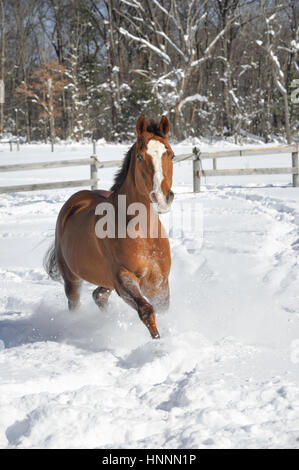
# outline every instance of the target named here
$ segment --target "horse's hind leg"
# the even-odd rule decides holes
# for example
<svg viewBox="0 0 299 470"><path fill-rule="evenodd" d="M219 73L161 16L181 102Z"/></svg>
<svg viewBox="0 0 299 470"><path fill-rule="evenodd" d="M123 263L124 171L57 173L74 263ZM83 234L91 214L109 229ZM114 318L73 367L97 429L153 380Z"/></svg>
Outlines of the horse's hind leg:
<svg viewBox="0 0 299 470"><path fill-rule="evenodd" d="M96 304L100 309L104 309L107 306L109 297L112 291L113 290L109 289L99 286L93 291L92 296Z"/></svg>
<svg viewBox="0 0 299 470"><path fill-rule="evenodd" d="M56 258L60 273L64 281L64 287L66 296L68 300L68 306L69 310L74 310L79 307L80 303L79 301L80 297L80 289L82 282L80 278L70 271L59 249L56 249Z"/></svg>
<svg viewBox="0 0 299 470"><path fill-rule="evenodd" d="M65 279L64 282L65 293L68 299L68 306L69 310L73 310L77 309L80 305L80 289L82 282L80 279L68 280Z"/></svg>
<svg viewBox="0 0 299 470"><path fill-rule="evenodd" d="M154 311L153 306L143 297L140 289L138 280L134 274L124 269L123 268L120 272L118 277L119 281L117 288L118 294L130 305L138 311L139 317L148 329L153 339L157 339L161 337L160 336L156 325Z"/></svg>

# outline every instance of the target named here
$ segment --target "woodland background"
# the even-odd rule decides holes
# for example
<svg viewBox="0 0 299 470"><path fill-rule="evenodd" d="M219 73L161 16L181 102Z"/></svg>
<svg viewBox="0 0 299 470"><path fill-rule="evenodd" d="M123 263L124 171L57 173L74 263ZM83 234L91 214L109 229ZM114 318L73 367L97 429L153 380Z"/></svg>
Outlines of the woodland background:
<svg viewBox="0 0 299 470"><path fill-rule="evenodd" d="M298 59L299 41L299 0L274 1L270 0L80 0L0 0L0 78L5 84L5 103L0 105L0 131L24 138L27 142L63 139L82 140L86 138L104 138L110 141L128 140L132 137L137 117L144 112L148 118L167 113L172 125L172 138L179 140L192 136L214 139L231 136L237 141L243 137L253 134L268 142L276 135L283 135L289 142L298 136L299 120L299 106L291 98L299 73Z"/></svg>

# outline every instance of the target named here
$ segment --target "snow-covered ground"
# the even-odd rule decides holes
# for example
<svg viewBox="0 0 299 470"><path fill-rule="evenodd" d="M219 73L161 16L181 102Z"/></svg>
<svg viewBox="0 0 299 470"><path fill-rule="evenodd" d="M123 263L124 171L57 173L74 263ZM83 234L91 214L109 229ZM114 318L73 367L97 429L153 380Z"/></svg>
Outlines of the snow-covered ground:
<svg viewBox="0 0 299 470"><path fill-rule="evenodd" d="M191 163L185 162L175 166L174 177L175 202L172 209L177 215L187 204L198 218L203 214L203 232L187 233L172 240L171 305L168 314L156 315L162 340L153 341L133 310L113 293L106 313L99 312L91 297L92 286L86 284L82 291L82 309L75 313L68 313L62 286L49 280L42 268L42 257L52 239L58 211L66 199L76 189L19 193L0 196L0 448L63 448L67 447L100 448L178 448L299 447L299 189L290 187L290 176L207 178L200 195L191 194ZM0 145L0 164L90 156L91 145L57 146L53 155L44 145L22 146L20 152L9 152L8 146ZM76 168L0 174L0 185L89 177L88 168ZM289 166L290 157L281 156L223 160L222 167ZM128 145L98 145L100 159L121 158ZM108 188L112 182L114 169L100 171L101 187ZM192 146L174 145L175 153L186 153Z"/></svg>

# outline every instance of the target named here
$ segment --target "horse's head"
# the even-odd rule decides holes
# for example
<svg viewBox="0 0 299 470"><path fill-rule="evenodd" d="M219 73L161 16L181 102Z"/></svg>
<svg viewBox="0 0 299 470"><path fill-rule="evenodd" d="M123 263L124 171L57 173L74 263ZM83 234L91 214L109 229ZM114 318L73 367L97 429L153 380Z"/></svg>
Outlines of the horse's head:
<svg viewBox="0 0 299 470"><path fill-rule="evenodd" d="M168 142L167 137L170 129L170 125L166 116L162 116L160 123L158 124L152 121L148 123L143 115L138 118L136 129L138 138L135 147L136 168L135 173L136 183L140 189L142 186L147 193L157 212L161 213L169 211L174 195L171 189L172 184L173 162L174 154Z"/></svg>

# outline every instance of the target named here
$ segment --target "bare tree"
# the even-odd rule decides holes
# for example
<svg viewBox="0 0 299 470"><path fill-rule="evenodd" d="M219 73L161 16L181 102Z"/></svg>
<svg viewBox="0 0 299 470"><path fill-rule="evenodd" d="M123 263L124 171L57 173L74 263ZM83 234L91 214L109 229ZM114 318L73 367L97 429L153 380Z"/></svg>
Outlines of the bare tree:
<svg viewBox="0 0 299 470"><path fill-rule="evenodd" d="M154 90L159 93L167 108L173 115L173 122L176 135L182 137L183 108L188 103L205 100L199 93L189 94L189 85L191 80L199 71L200 67L212 57L213 50L218 41L223 37L234 19L233 15L227 21L223 28L217 32L216 27L212 37L202 52L198 47L199 31L207 16L208 1L200 2L193 0L186 4L177 0L172 0L168 9L165 2L154 0L150 2L146 1L131 2L132 13L128 12L122 16L127 20L127 26L119 29L120 33L129 40L132 48L134 43L141 49L145 48L157 58L163 67L163 74L153 74L151 79ZM163 28L163 24L167 25L167 35Z"/></svg>
<svg viewBox="0 0 299 470"><path fill-rule="evenodd" d="M0 5L1 27L1 78L3 86L4 86L5 80L5 16L3 0L0 0ZM2 101L0 104L0 130L1 134L3 132L4 118L4 104Z"/></svg>
<svg viewBox="0 0 299 470"><path fill-rule="evenodd" d="M287 77L283 70L282 65L277 54L280 46L280 38L281 24L277 21L278 13L281 8L281 4L273 8L271 4L267 9L267 2L264 0L261 3L261 8L265 26L265 33L263 39L257 40L256 43L263 48L269 59L275 84L282 96L284 105L284 110L285 126L287 141L290 145L292 139L291 135L290 118L287 85ZM289 50L292 56L293 61L296 52L289 43Z"/></svg>
<svg viewBox="0 0 299 470"><path fill-rule="evenodd" d="M9 132L16 132L28 139L46 139L49 132L54 135L58 129L62 138L70 137L79 140L89 135L115 140L129 137L134 130L132 124L137 114L143 112L155 115L161 112L168 113L173 134L178 139L191 135L226 136L230 139L256 134L267 139L274 133L286 132L289 142L292 133L295 140L298 127L298 105L290 102L291 84L298 77L299 67L296 61L299 47L298 14L298 0L216 0L212 2L205 0L70 0L0 0L0 78L5 79L6 104L0 107L0 124ZM29 89L35 86L34 73L55 58L65 68L64 77L68 80L57 96L52 96L54 110L59 109L51 124L47 111L41 116L42 107L32 100L28 93L15 92L25 83ZM51 88L45 86L38 96L50 107Z"/></svg>
<svg viewBox="0 0 299 470"><path fill-rule="evenodd" d="M60 117L62 112L61 99L61 94L63 89L66 84L66 81L63 77L65 68L55 60L51 62L45 63L36 70L31 79L31 84L24 82L15 90L22 95L26 95L32 102L37 104L41 109L39 113L39 118L48 119L50 131L50 138L53 145L56 137L55 118Z"/></svg>

